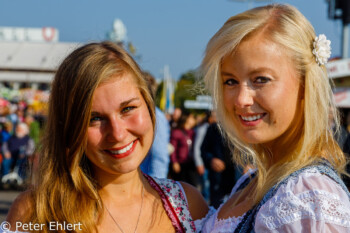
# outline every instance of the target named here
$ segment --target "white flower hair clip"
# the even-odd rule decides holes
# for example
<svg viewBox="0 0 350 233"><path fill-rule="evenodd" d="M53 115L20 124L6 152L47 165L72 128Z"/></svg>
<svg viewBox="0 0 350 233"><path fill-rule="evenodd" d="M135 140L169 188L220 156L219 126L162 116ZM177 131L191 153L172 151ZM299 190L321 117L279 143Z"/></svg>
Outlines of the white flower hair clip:
<svg viewBox="0 0 350 233"><path fill-rule="evenodd" d="M315 56L316 57L316 61L320 66L326 64L331 54L331 46L330 48L331 41L329 40L327 40L326 36L323 34L321 34L317 37L316 37L313 43L313 48L314 48L312 52Z"/></svg>

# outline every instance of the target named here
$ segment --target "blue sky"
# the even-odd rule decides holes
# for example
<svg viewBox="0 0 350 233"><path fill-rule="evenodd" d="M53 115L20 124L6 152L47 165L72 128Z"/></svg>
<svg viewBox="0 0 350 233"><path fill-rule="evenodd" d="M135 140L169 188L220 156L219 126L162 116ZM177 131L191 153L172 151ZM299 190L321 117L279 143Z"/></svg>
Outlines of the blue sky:
<svg viewBox="0 0 350 233"><path fill-rule="evenodd" d="M128 40L132 42L141 56L139 62L142 68L149 71L159 79L162 75L163 65L169 65L172 77L176 79L189 70L197 68L201 61L207 42L229 17L252 7L263 5L268 3L245 3L228 0L100 0L0 0L0 26L21 27L55 27L60 31L60 42L76 42L83 43L106 39L106 33L112 29L114 19L120 18L127 28ZM324 33L332 42L332 56L341 56L341 37L342 29L341 22L329 20L327 13L328 6L325 0L290 0L278 1L269 1L271 2L287 3L297 7L308 19L314 25L317 34Z"/></svg>

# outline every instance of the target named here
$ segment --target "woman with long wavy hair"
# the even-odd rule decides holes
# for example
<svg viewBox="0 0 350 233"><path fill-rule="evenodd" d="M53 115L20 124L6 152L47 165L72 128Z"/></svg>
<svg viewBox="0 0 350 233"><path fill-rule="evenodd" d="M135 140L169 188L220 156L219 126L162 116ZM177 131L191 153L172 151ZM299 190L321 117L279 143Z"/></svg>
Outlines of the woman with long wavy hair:
<svg viewBox="0 0 350 233"><path fill-rule="evenodd" d="M316 36L313 27L308 21L295 7L289 5L273 4L248 10L230 18L209 41L202 64L206 85L213 97L219 123L225 136L234 146L234 161L244 167L251 163L255 168L240 178L233 189L229 199L205 222L202 232L350 232L350 194L340 178L340 174L345 174L344 168L346 163L345 157L335 140L329 128L329 112L333 113L338 124L338 117L334 102L325 64L330 55L330 43L324 35Z"/></svg>
<svg viewBox="0 0 350 233"><path fill-rule="evenodd" d="M39 168L35 175L33 185L16 199L6 219L12 225L11 230L30 232L195 232L194 220L202 218L208 210L206 203L195 188L187 184L164 179L156 179L142 173L139 166L150 148L154 137L155 116L154 103L142 73L135 61L120 47L110 42L87 44L73 51L63 62L58 69L52 85L47 123L41 149Z"/></svg>

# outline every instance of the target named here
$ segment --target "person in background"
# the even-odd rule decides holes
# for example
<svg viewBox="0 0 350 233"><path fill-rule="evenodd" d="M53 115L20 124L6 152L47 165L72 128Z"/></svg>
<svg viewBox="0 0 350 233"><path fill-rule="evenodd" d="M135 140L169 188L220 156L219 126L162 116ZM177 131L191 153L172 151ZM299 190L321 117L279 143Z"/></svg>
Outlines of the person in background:
<svg viewBox="0 0 350 233"><path fill-rule="evenodd" d="M34 142L29 136L29 130L27 124L22 122L18 124L15 128L15 133L7 141L2 144L2 153L4 157L2 165L2 175L3 177L8 174L17 166L18 168L17 174L23 179L27 178L26 177L26 172L27 168L26 165L27 159L33 155L35 147Z"/></svg>
<svg viewBox="0 0 350 233"><path fill-rule="evenodd" d="M330 41L322 34L317 36L310 22L294 6L283 4L270 4L245 11L229 18L209 41L201 66L206 86L212 96L219 124L229 142L234 145L233 153L234 161L242 167L251 164L256 168L243 175L235 184L227 201L212 215L205 221L201 232L238 232L242 233L253 232L275 233L280 232L298 233L303 232L313 233L324 232L350 232L350 194L340 177L345 172L346 158L329 128L329 112L333 114L335 125L339 127L339 118L325 64L330 56Z"/></svg>
<svg viewBox="0 0 350 233"><path fill-rule="evenodd" d="M346 170L349 175L350 173L350 142L350 135L349 133L346 139L344 144L343 151L344 152L348 162L347 161ZM342 176L344 182L350 192L350 177L345 175Z"/></svg>
<svg viewBox="0 0 350 233"><path fill-rule="evenodd" d="M169 122L171 129L174 129L178 127L178 122L182 114L182 112L181 108L175 108L171 116L171 118Z"/></svg>
<svg viewBox="0 0 350 233"><path fill-rule="evenodd" d="M0 134L0 146L4 143L8 141L11 136L11 132L13 131L13 127L11 121L7 120L9 121L7 121L0 125L2 125L2 126Z"/></svg>
<svg viewBox="0 0 350 233"><path fill-rule="evenodd" d="M206 169L205 168L201 153L201 147L208 128L210 124L216 121L216 118L215 111L207 111L204 117L201 122L197 123L196 127L194 128L195 134L193 152L193 156L196 168L197 168L197 172L199 175L199 188L202 194L206 200L209 200L209 186L207 180L208 182L208 173Z"/></svg>
<svg viewBox="0 0 350 233"><path fill-rule="evenodd" d="M170 142L175 149L171 155L171 166L170 177L175 180L180 181L184 181L189 183L197 187L199 180L199 176L197 172L196 167L194 162L193 153L194 130L193 129L195 125L195 119L193 114L184 112L179 119L177 128L171 130Z"/></svg>
<svg viewBox="0 0 350 233"><path fill-rule="evenodd" d="M141 170L145 173L151 176L159 178L167 178L168 174L169 165L170 159L170 155L168 151L168 145L170 142L170 128L169 123L166 118L164 113L157 107L155 107L156 117L156 123L154 141L148 154L144 160L141 165ZM155 99L156 89L157 91L157 85L156 81L152 75L148 72L144 72L144 75L147 82L149 88L152 94L153 99Z"/></svg>
<svg viewBox="0 0 350 233"><path fill-rule="evenodd" d="M232 160L231 150L230 149L227 142L220 132L218 124L216 122L212 122L208 128L201 147L201 154L204 162L209 174L208 175L210 186L210 203L214 208L218 208L223 201L226 195L230 194L231 191L236 181L242 174Z"/></svg>
<svg viewBox="0 0 350 233"><path fill-rule="evenodd" d="M6 118L2 119L6 122L0 122L0 178L3 171L3 165L2 163L4 159L4 156L2 150L2 145L6 142L8 141L11 136L12 128L12 124L10 120L6 120ZM1 98L0 100L1 102Z"/></svg>
<svg viewBox="0 0 350 233"><path fill-rule="evenodd" d="M40 126L39 122L35 120L34 116L30 114L26 114L25 119L24 117L24 122L28 125L29 129L29 136L34 140L35 146L37 146L39 142L40 136Z"/></svg>
<svg viewBox="0 0 350 233"><path fill-rule="evenodd" d="M349 133L347 131L345 127L341 124L340 124L338 129L336 123L335 125L334 117L332 113L333 112L330 112L329 117L329 127L332 133L340 148L343 150Z"/></svg>
<svg viewBox="0 0 350 233"><path fill-rule="evenodd" d="M0 98L0 124L3 124L7 122L8 121L10 121L9 114L10 116L10 105L9 101L6 100L2 98ZM12 132L13 131L9 132L12 133Z"/></svg>

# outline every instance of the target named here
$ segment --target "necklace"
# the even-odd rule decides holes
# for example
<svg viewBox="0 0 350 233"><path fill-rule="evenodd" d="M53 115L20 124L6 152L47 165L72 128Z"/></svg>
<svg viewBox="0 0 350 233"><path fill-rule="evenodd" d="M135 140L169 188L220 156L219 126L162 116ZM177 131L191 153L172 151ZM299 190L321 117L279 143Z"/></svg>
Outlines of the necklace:
<svg viewBox="0 0 350 233"><path fill-rule="evenodd" d="M134 233L136 233L138 226L142 210L144 195L144 186L142 183L142 192L141 197L142 197L141 201L141 205L135 228ZM124 233L124 232L121 227L114 218L110 212L106 205L104 205L109 215L117 226L122 233Z"/></svg>

